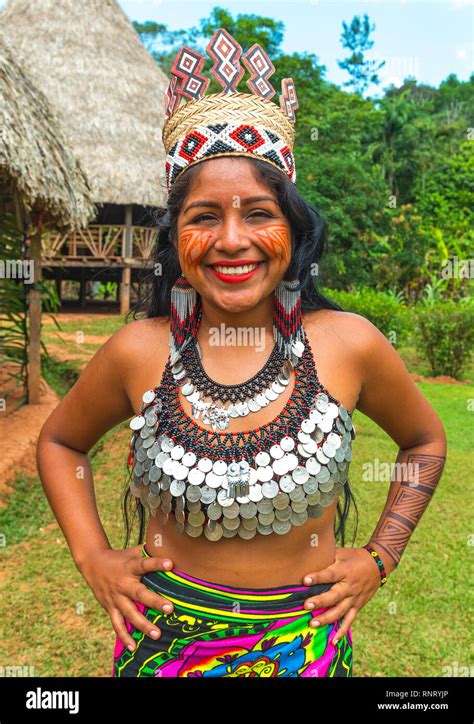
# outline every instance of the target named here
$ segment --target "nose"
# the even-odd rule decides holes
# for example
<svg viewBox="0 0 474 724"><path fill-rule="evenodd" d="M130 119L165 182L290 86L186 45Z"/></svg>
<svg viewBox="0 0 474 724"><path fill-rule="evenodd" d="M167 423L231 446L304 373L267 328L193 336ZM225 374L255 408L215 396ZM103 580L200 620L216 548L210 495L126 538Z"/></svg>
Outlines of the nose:
<svg viewBox="0 0 474 724"><path fill-rule="evenodd" d="M227 216L223 223L214 245L214 250L225 252L231 254L239 252L241 250L248 249L251 245L251 241L248 232L240 219L234 216Z"/></svg>

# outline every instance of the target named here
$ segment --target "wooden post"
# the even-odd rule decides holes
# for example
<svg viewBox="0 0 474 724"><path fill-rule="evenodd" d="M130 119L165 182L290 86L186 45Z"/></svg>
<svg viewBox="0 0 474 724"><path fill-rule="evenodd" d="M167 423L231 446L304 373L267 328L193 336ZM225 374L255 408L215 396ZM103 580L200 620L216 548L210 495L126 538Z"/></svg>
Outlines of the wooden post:
<svg viewBox="0 0 474 724"><path fill-rule="evenodd" d="M59 300L60 306L62 302L62 271L58 268L55 273L55 282L57 294Z"/></svg>
<svg viewBox="0 0 474 724"><path fill-rule="evenodd" d="M27 396L29 404L40 404L41 370L41 291L36 287L41 279L41 243L43 227L41 211L37 216L37 221L33 235L30 240L30 251L29 258L33 261L34 269L34 285L29 290L28 296L29 330L28 359Z"/></svg>
<svg viewBox="0 0 474 724"><path fill-rule="evenodd" d="M122 244L122 255L124 259L124 263L127 264L128 259L132 257L133 253L132 228L132 205L130 204L125 206L125 233ZM122 270L120 290L120 314L124 315L129 311L130 305L131 273L131 267L127 267Z"/></svg>
<svg viewBox="0 0 474 724"><path fill-rule="evenodd" d="M81 274L79 294L79 303L81 308L85 308L86 304L86 281L84 272L82 269Z"/></svg>

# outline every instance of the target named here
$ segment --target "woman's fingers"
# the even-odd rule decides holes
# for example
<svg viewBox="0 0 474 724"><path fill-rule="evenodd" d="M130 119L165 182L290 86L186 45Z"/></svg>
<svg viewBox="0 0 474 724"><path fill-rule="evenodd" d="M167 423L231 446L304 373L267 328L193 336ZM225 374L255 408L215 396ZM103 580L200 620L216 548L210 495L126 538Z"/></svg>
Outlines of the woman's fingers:
<svg viewBox="0 0 474 724"><path fill-rule="evenodd" d="M332 586L330 590L318 595L308 597L304 603L304 608L308 610L319 609L325 608L334 605L340 601L347 597L347 591L344 593L344 586L338 583L337 583Z"/></svg>
<svg viewBox="0 0 474 724"><path fill-rule="evenodd" d="M340 568L340 562L336 561L334 563L319 571L306 574L303 579L304 585L310 585L322 583L334 583L342 579Z"/></svg>
<svg viewBox="0 0 474 724"><path fill-rule="evenodd" d="M159 628L150 622L146 617L142 615L134 604L128 599L124 599L124 603L121 607L122 614L132 625L136 629L141 631L155 640L161 636L161 632Z"/></svg>
<svg viewBox="0 0 474 724"><path fill-rule="evenodd" d="M332 639L330 643L335 644L343 638L346 634L356 617L358 612L353 606L347 612L343 620L341 625L336 632Z"/></svg>
<svg viewBox="0 0 474 724"><path fill-rule="evenodd" d="M336 606L328 610L323 613L319 613L313 616L310 622L310 627L316 627L325 625L336 621L342 617L348 611L351 606L352 600L346 598Z"/></svg>
<svg viewBox="0 0 474 724"><path fill-rule="evenodd" d="M118 637L125 647L132 651L135 647L135 643L126 626L123 615L119 609L113 607L109 612L113 627Z"/></svg>
<svg viewBox="0 0 474 724"><path fill-rule="evenodd" d="M158 570L170 570L173 566L173 562L170 558L154 556L146 558L145 557L137 558L133 558L132 562L131 571L136 575L140 576L146 573Z"/></svg>
<svg viewBox="0 0 474 724"><path fill-rule="evenodd" d="M161 610L169 614L174 610L173 603L164 597L153 592L143 584L139 583L134 593L131 597L150 608L156 610Z"/></svg>

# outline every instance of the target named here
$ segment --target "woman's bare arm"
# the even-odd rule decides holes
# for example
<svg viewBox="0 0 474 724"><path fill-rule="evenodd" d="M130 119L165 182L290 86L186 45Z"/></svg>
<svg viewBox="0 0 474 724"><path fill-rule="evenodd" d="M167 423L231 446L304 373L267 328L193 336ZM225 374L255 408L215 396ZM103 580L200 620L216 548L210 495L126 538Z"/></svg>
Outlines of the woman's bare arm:
<svg viewBox="0 0 474 724"><path fill-rule="evenodd" d="M388 574L397 566L412 534L431 498L442 474L446 455L446 436L442 421L416 385L398 354L382 333L364 319L359 325L363 350L363 383L357 408L372 419L389 434L400 448L391 475L392 480L386 504L369 542L379 553ZM376 460L367 462L374 464L374 471L377 470ZM379 465L390 461L378 460ZM374 486L381 483L374 478Z"/></svg>

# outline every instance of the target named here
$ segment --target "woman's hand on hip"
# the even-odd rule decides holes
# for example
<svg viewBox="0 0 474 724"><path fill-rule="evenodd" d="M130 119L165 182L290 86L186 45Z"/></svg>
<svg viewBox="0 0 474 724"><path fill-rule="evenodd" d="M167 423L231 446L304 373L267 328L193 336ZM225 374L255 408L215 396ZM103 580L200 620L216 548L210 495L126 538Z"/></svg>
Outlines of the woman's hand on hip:
<svg viewBox="0 0 474 724"><path fill-rule="evenodd" d="M143 557L141 544L124 550L107 549L98 551L91 560L81 566L81 572L96 598L110 616L114 630L124 645L132 651L135 647L135 643L126 626L125 617L137 629L154 639L158 639L162 632L140 613L135 603L141 603L148 607L170 613L174 608L172 602L150 590L139 579L146 573L157 570L170 570L174 563L168 558L154 557Z"/></svg>
<svg viewBox="0 0 474 724"><path fill-rule="evenodd" d="M319 571L306 574L303 579L304 586L322 583L333 583L331 589L319 595L308 597L304 603L304 607L309 610L313 610L331 607L326 611L314 617L309 625L313 626L329 624L343 618L341 625L330 642L335 643L345 635L355 619L358 612L374 595L380 587L380 575L377 567L366 549L362 548L345 548L336 548L336 559L334 563Z"/></svg>

